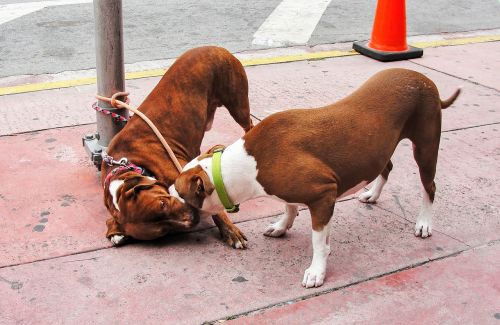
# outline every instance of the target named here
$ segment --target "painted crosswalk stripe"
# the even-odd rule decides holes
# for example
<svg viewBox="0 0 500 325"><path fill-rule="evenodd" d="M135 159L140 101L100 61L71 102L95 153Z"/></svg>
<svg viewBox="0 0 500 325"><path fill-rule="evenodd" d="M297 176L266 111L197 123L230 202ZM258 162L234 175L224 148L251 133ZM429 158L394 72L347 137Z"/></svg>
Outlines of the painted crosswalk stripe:
<svg viewBox="0 0 500 325"><path fill-rule="evenodd" d="M51 1L47 1L29 2L9 4L0 5L0 25L13 20L21 17L28 14L38 11L47 7L55 6L76 4L87 3L92 3L92 0L55 0Z"/></svg>
<svg viewBox="0 0 500 325"><path fill-rule="evenodd" d="M282 46L306 44L310 38L315 28L329 4L332 0L283 0L263 23L254 35L252 44L257 45L262 45L274 47Z"/></svg>

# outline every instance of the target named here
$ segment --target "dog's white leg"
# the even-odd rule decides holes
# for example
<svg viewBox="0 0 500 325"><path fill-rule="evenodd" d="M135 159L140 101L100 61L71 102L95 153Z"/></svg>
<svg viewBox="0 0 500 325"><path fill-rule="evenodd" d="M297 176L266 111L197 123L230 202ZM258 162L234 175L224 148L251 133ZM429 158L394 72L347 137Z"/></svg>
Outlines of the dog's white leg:
<svg viewBox="0 0 500 325"><path fill-rule="evenodd" d="M330 253L329 236L329 230L330 222L320 231L312 230L313 258L310 267L305 271L302 283L306 288L317 287L321 286L323 284L326 272L327 259Z"/></svg>
<svg viewBox="0 0 500 325"><path fill-rule="evenodd" d="M269 225L264 232L264 236L277 237L281 236L285 234L287 230L291 228L295 219L298 214L298 206L291 204L286 204L285 209L285 214L277 221Z"/></svg>
<svg viewBox="0 0 500 325"><path fill-rule="evenodd" d="M423 198L421 208L416 222L415 229L415 236L420 236L424 238L432 235L432 223L433 211L432 207L433 203L430 199L429 195L425 189L423 191Z"/></svg>
<svg viewBox="0 0 500 325"><path fill-rule="evenodd" d="M331 230L331 226L330 228L328 224L327 228L327 232L326 243L328 247L329 254L328 255L332 254L331 253L330 236Z"/></svg>
<svg viewBox="0 0 500 325"><path fill-rule="evenodd" d="M379 197L381 193L383 188L387 181L388 180L381 175L379 175L376 179L373 184L369 190L362 193L358 196L359 201L366 203L375 203Z"/></svg>

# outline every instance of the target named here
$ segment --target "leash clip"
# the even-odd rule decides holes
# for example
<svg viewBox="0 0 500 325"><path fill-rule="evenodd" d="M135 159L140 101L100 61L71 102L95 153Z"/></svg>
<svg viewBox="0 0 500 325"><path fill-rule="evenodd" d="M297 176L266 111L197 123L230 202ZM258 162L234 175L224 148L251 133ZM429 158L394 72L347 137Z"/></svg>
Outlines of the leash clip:
<svg viewBox="0 0 500 325"><path fill-rule="evenodd" d="M102 157L103 161L109 166L111 167L112 166L117 165L125 167L129 164L128 160L126 157L122 157L121 159L117 161L113 159L114 158L110 156L104 151L103 150Z"/></svg>
<svg viewBox="0 0 500 325"><path fill-rule="evenodd" d="M122 157L119 161L115 162L117 161L112 161L115 163L121 166L127 166L128 164L128 159L126 157Z"/></svg>

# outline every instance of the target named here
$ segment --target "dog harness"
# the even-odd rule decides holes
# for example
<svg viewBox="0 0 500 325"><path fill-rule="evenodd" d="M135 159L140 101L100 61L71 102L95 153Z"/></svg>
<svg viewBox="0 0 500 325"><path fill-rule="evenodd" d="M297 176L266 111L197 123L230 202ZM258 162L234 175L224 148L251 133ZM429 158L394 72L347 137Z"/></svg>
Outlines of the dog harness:
<svg viewBox="0 0 500 325"><path fill-rule="evenodd" d="M226 191L223 181L221 171L221 159L223 152L225 148L221 147L216 149L213 154L212 159L212 175L214 183L215 188L219 198L225 209L229 213L234 213L239 211L239 204L234 204L229 197Z"/></svg>

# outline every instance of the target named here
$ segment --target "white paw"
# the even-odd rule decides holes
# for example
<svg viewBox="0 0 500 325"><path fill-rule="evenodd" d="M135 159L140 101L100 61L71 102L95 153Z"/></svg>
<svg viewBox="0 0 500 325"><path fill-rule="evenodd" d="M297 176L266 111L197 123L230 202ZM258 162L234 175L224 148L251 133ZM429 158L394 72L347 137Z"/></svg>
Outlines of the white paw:
<svg viewBox="0 0 500 325"><path fill-rule="evenodd" d="M325 274L326 269L324 268L311 266L305 271L302 283L303 286L307 288L319 287L320 286L324 283Z"/></svg>
<svg viewBox="0 0 500 325"><path fill-rule="evenodd" d="M282 223L279 221L269 225L266 229L264 233L265 236L274 237L279 237L285 234L287 230L287 226Z"/></svg>
<svg viewBox="0 0 500 325"><path fill-rule="evenodd" d="M110 239L110 240L113 245L114 246L118 246L124 244L126 240L126 237L122 235L113 235Z"/></svg>
<svg viewBox="0 0 500 325"><path fill-rule="evenodd" d="M362 193L358 196L358 200L364 203L375 203L379 197L379 195L378 193L374 193L374 191L370 190L367 191Z"/></svg>
<svg viewBox="0 0 500 325"><path fill-rule="evenodd" d="M427 222L427 220L417 220L415 227L415 236L424 238L428 237L432 235L432 227L431 223Z"/></svg>
<svg viewBox="0 0 500 325"><path fill-rule="evenodd" d="M237 241L234 246L234 248L239 249L245 249L247 246L247 241L242 241L244 242L238 241Z"/></svg>

